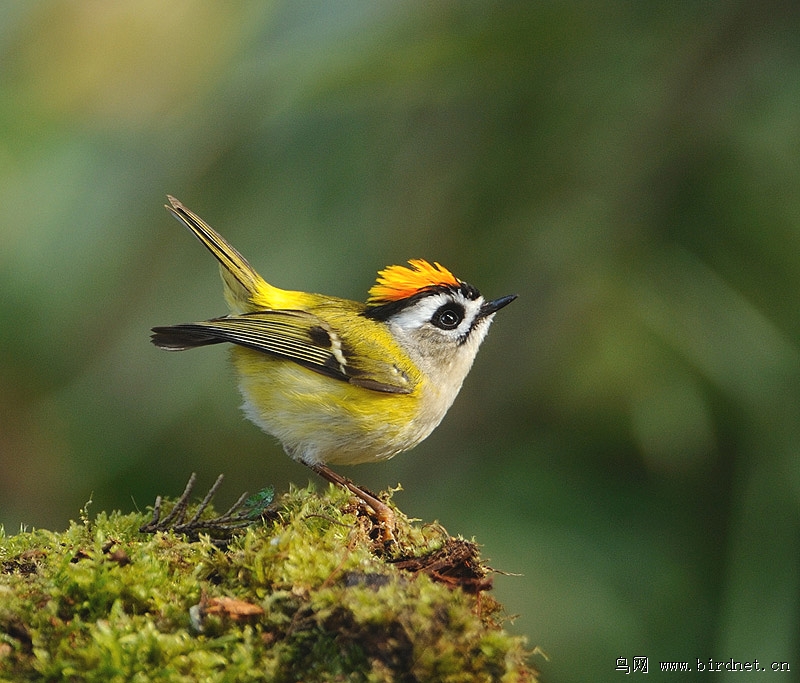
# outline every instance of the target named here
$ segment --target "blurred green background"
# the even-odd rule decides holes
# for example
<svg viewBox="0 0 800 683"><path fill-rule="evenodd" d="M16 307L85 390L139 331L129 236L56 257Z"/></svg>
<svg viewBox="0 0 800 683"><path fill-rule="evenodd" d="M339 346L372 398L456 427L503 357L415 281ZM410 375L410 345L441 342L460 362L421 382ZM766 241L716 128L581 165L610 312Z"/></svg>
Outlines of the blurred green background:
<svg viewBox="0 0 800 683"><path fill-rule="evenodd" d="M275 285L363 299L378 269L414 256L438 260L491 297L517 292L519 300L499 315L457 402L440 428L416 450L381 465L345 468L343 472L375 490L403 482L395 500L410 516L443 522L451 532L476 537L494 568L520 576L496 576L496 594L516 619L509 626L551 657L536 660L550 683L620 680L616 658L648 655L651 673L661 660L785 661L800 671L800 191L800 5L786 2L225 2L132 0L128 2L9 2L0 9L0 519L9 534L23 526L62 529L91 496L94 510L146 508L157 494L178 494L192 470L207 487L220 471L227 475L219 506L263 485L307 484L310 474L243 418L223 347L169 355L149 345L149 328L226 313L214 260L161 208L169 192L222 231Z"/></svg>

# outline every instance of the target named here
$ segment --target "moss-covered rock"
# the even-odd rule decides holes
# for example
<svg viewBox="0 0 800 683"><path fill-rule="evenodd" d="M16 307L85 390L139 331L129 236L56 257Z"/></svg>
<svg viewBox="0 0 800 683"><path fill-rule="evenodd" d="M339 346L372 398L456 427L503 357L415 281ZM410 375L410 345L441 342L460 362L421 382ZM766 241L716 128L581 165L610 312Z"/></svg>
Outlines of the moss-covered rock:
<svg viewBox="0 0 800 683"><path fill-rule="evenodd" d="M398 512L397 543L388 549L377 545L369 514L346 492L333 487L319 495L308 489L293 490L281 497L267 518L238 533L223 550L205 535L193 543L174 533L141 534L138 528L148 521L143 514L104 513L71 525L63 534L41 530L0 537L0 680L143 681L534 681L523 640L505 633L497 622L500 606L484 592L491 584L471 542L450 538L439 525L413 525Z"/></svg>

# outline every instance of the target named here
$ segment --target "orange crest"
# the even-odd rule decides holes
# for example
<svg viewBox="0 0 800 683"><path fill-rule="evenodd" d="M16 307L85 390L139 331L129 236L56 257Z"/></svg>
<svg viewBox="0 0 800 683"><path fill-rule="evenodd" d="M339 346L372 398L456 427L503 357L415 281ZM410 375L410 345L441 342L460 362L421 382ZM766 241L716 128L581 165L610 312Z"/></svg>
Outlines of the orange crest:
<svg viewBox="0 0 800 683"><path fill-rule="evenodd" d="M451 272L435 261L432 265L424 259L413 259L408 261L410 267L395 265L387 267L379 272L376 284L372 286L368 293L368 304L375 305L405 299L421 291L438 286L451 286L458 287L461 283Z"/></svg>

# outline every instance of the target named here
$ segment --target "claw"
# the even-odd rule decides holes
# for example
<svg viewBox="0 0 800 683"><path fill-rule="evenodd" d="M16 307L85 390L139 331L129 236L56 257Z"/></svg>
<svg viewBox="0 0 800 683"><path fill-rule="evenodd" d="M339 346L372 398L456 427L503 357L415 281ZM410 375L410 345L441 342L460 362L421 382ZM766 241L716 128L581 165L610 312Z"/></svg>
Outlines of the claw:
<svg viewBox="0 0 800 683"><path fill-rule="evenodd" d="M387 505L370 492L360 487L350 480L336 473L324 464L319 463L308 466L321 477L330 482L343 487L347 489L373 510L381 535L380 540L385 546L395 543L394 531L396 527L394 511Z"/></svg>

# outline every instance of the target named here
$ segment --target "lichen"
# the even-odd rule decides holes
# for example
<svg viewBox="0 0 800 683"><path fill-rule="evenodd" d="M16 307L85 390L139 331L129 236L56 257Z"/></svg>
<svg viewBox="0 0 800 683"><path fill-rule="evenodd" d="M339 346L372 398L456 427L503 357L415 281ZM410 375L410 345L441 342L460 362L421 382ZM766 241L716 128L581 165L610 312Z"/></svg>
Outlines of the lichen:
<svg viewBox="0 0 800 683"><path fill-rule="evenodd" d="M173 532L140 533L146 514L99 513L93 520L85 515L62 533L40 530L0 536L0 680L135 681L535 681L523 639L502 630L500 605L485 592L491 583L472 542L451 538L440 526L414 524L397 511L396 545L388 549L376 543L370 515L347 492L333 486L319 495L310 489L292 489L277 500L270 515L237 534L224 548L205 536L193 542Z"/></svg>

